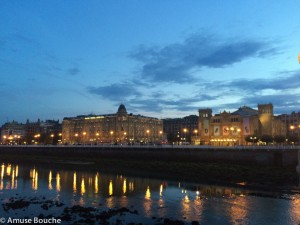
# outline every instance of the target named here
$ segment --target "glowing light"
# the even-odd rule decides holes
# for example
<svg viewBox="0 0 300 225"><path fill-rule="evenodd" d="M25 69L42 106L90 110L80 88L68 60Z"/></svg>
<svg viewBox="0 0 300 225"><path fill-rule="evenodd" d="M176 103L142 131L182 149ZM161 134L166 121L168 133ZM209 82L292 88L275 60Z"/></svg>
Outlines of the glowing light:
<svg viewBox="0 0 300 225"><path fill-rule="evenodd" d="M73 193L76 193L77 189L77 177L76 172L74 172L73 177Z"/></svg>
<svg viewBox="0 0 300 225"><path fill-rule="evenodd" d="M145 195L145 199L151 199L151 195L150 188L151 187L147 186L146 194Z"/></svg>
<svg viewBox="0 0 300 225"><path fill-rule="evenodd" d="M1 169L1 179L3 179L4 175L5 166L6 165L2 164Z"/></svg>
<svg viewBox="0 0 300 225"><path fill-rule="evenodd" d="M8 164L6 171L7 175L10 176L11 174L11 164Z"/></svg>
<svg viewBox="0 0 300 225"><path fill-rule="evenodd" d="M95 177L95 193L98 193L99 192L98 188L99 186L99 182L98 184L99 180L98 182L99 178L98 180L99 174L97 173Z"/></svg>
<svg viewBox="0 0 300 225"><path fill-rule="evenodd" d="M12 172L11 185L11 189L15 189L15 171L13 168Z"/></svg>
<svg viewBox="0 0 300 225"><path fill-rule="evenodd" d="M113 184L112 180L110 180L109 185L109 194L110 196L113 195Z"/></svg>
<svg viewBox="0 0 300 225"><path fill-rule="evenodd" d="M51 190L53 189L52 184L52 171L50 170L48 178L48 189Z"/></svg>
<svg viewBox="0 0 300 225"><path fill-rule="evenodd" d="M124 179L123 182L123 194L126 194L127 188L126 179Z"/></svg>
<svg viewBox="0 0 300 225"><path fill-rule="evenodd" d="M56 175L56 189L59 193L61 190L60 178L60 174L58 172Z"/></svg>
<svg viewBox="0 0 300 225"><path fill-rule="evenodd" d="M82 178L81 185L81 195L83 195L86 191L85 187L85 183L84 178Z"/></svg>
<svg viewBox="0 0 300 225"><path fill-rule="evenodd" d="M18 177L18 164L16 167L16 175L14 176Z"/></svg>
<svg viewBox="0 0 300 225"><path fill-rule="evenodd" d="M161 184L160 187L160 193L159 191L160 196L162 196L163 190L163 184Z"/></svg>

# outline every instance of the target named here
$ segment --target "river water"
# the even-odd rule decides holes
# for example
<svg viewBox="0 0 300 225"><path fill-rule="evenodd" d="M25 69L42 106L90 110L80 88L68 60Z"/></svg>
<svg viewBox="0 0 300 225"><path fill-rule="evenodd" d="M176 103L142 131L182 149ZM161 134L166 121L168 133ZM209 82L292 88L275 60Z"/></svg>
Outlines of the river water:
<svg viewBox="0 0 300 225"><path fill-rule="evenodd" d="M65 207L70 207L76 205L95 208L100 212L105 210L125 207L135 213L120 214L110 218L110 224L121 222L128 223L157 224L167 218L174 221L179 220L187 224L197 221L201 224L276 224L280 225L300 223L300 195L282 195L274 193L265 193L246 189L212 185L177 182L161 179L152 179L144 177L135 177L124 174L109 174L98 171L86 171L82 165L67 169L63 167L39 165L26 165L2 163L0 170L1 177L0 186L0 222L10 219L33 218L40 215L59 218ZM5 207L9 203L20 199L32 202L29 206L14 209ZM49 200L61 203L64 206L49 206ZM61 224L71 224L73 223L61 221ZM48 200L48 207L43 207Z"/></svg>

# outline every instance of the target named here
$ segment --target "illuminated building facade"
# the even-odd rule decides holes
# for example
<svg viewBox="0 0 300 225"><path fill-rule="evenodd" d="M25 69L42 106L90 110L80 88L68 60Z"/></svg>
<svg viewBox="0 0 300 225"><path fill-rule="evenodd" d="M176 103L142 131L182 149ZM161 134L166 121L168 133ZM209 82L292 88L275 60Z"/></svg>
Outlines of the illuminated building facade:
<svg viewBox="0 0 300 225"><path fill-rule="evenodd" d="M288 136L295 136L300 137L300 112L293 112L290 114L285 114L279 115L280 120L284 123L288 132Z"/></svg>
<svg viewBox="0 0 300 225"><path fill-rule="evenodd" d="M83 144L116 143L133 143L138 142L142 143L157 142L161 141L163 134L163 121L155 118L138 115L128 114L124 105L121 103L116 114L98 115L94 115L80 116L68 118L64 118L62 125L62 130L63 142L69 144Z"/></svg>
<svg viewBox="0 0 300 225"><path fill-rule="evenodd" d="M258 110L253 109L245 106L232 113L225 111L219 114L212 115L212 109L209 108L205 109L199 109L199 135L201 144L209 144L219 146L224 146L243 145L247 143L245 139L246 137L250 137L253 141L257 142L258 137L265 135L275 136L276 135L281 135L286 136L286 126L280 119L273 114L273 104L263 104L258 106Z"/></svg>
<svg viewBox="0 0 300 225"><path fill-rule="evenodd" d="M1 128L1 143L5 144L9 144L13 145L16 144L20 144L21 140L24 138L25 134L25 128L24 124L16 122L17 121L11 121L13 122L8 122L4 124Z"/></svg>

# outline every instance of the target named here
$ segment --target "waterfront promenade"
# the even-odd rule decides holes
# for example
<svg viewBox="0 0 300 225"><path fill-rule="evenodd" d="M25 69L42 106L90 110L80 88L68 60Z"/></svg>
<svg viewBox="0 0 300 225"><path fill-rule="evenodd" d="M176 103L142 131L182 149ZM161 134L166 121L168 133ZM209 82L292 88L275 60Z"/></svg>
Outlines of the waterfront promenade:
<svg viewBox="0 0 300 225"><path fill-rule="evenodd" d="M75 156L92 157L101 157L143 160L145 161L150 160L201 162L217 162L226 163L258 165L282 167L296 167L298 164L298 154L299 146L241 146L227 147L205 146L183 145L120 145L102 144L100 145L30 145L0 146L0 154L32 155L56 156L62 158Z"/></svg>

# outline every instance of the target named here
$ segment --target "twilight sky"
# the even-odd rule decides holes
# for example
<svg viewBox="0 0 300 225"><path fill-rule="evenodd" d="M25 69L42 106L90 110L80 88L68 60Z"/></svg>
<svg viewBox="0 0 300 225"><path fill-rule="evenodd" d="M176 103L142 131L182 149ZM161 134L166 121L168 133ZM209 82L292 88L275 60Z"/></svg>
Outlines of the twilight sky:
<svg viewBox="0 0 300 225"><path fill-rule="evenodd" d="M211 0L207 1L187 0L64 0L39 1L34 0L0 0L0 125L8 121L16 120L20 122L32 121L50 119L54 119L92 113L97 114L115 113L120 103L125 104L128 112L161 118L174 117L181 117L197 113L198 109L210 107L215 114L223 110L232 111L244 105L257 109L257 104L272 103L276 114L300 111L300 66L297 59L300 49L300 0L275 1L267 0Z"/></svg>

